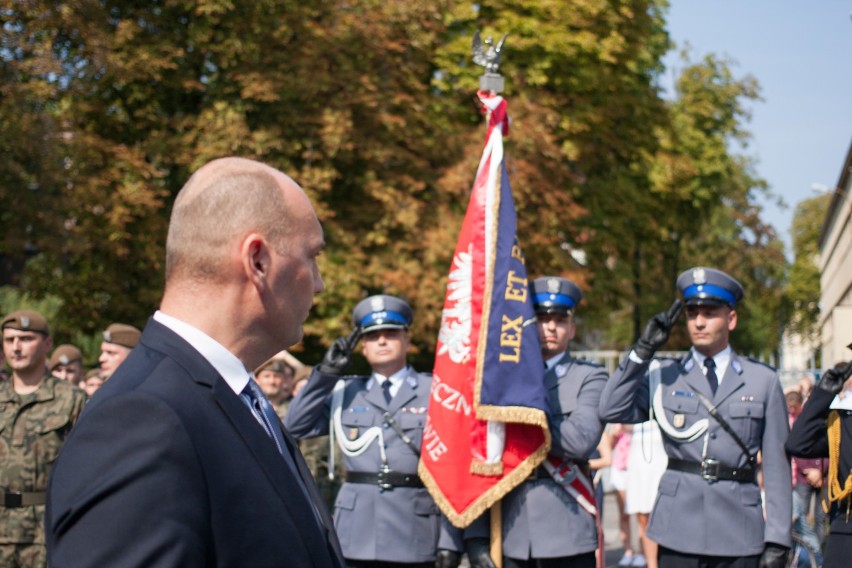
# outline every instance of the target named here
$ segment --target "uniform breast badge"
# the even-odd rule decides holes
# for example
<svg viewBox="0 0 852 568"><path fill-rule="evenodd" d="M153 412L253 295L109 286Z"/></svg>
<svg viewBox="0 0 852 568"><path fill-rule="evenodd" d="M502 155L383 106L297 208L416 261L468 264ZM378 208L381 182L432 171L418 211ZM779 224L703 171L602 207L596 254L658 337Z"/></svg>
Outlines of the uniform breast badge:
<svg viewBox="0 0 852 568"><path fill-rule="evenodd" d="M673 416L672 424L676 428L680 429L684 427L685 423L685 415L678 413Z"/></svg>
<svg viewBox="0 0 852 568"><path fill-rule="evenodd" d="M352 441L357 440L359 431L357 427L351 427L348 432L348 437L350 441Z"/></svg>

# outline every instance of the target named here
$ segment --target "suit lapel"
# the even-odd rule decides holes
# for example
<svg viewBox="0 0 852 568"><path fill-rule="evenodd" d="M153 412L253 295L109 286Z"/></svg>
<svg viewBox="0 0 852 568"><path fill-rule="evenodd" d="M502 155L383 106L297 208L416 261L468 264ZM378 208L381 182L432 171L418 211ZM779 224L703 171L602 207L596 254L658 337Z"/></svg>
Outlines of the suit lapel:
<svg viewBox="0 0 852 568"><path fill-rule="evenodd" d="M744 386L744 380L742 376L742 367L735 353L731 352L730 360L720 385L717 391L714 401L717 406L723 401L730 396L737 390Z"/></svg>
<svg viewBox="0 0 852 568"><path fill-rule="evenodd" d="M416 397L416 391L409 382L413 378L414 382L417 380L416 373L411 369L403 379L399 389L394 397L391 401L388 408L389 412L393 414L410 402Z"/></svg>
<svg viewBox="0 0 852 568"><path fill-rule="evenodd" d="M558 386L559 377L557 374L557 368L562 367L566 369L562 376L567 375L568 369L573 362L573 359L567 351L566 351L554 366L546 371L544 379L546 389L549 390Z"/></svg>
<svg viewBox="0 0 852 568"><path fill-rule="evenodd" d="M248 408L222 378L213 383L212 391L213 397L243 439L289 513L307 548L314 551L314 558L318 566L333 566L327 558L318 557L317 550L328 550L327 542L318 538L322 533L316 530L316 520L312 509L313 505L306 499L303 490L294 490L299 482L293 475L267 434Z"/></svg>
<svg viewBox="0 0 852 568"><path fill-rule="evenodd" d="M694 390L699 392L711 401L714 397L710 387L707 378L694 360L690 353L689 359L682 367L682 376L687 384Z"/></svg>
<svg viewBox="0 0 852 568"><path fill-rule="evenodd" d="M387 410L388 406L383 394L381 386L378 381L373 378L370 388L364 392L364 399L371 404L376 407L383 410Z"/></svg>
<svg viewBox="0 0 852 568"><path fill-rule="evenodd" d="M341 566L344 564L342 550L336 534L331 516L320 494L312 473L310 471L300 451L296 442L290 435L282 425L281 429L286 441L293 449L292 453L301 477L310 494L312 500L324 526L329 543Z"/></svg>

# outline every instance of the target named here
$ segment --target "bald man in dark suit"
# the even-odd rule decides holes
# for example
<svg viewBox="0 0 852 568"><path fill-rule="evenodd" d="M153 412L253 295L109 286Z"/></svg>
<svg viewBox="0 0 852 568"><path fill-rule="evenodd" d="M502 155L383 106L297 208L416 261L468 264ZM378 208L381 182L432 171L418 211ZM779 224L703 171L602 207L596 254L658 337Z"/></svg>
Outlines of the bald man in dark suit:
<svg viewBox="0 0 852 568"><path fill-rule="evenodd" d="M298 342L314 296L324 289L315 259L324 245L323 232L309 200L296 182L275 169L250 160L227 158L208 163L192 176L176 198L167 239L166 286L161 306L146 326L138 346L88 405L55 465L48 494L46 530L50 566L156 566L286 566L339 568L344 565L331 521L296 445L292 442L249 373L282 348Z"/></svg>

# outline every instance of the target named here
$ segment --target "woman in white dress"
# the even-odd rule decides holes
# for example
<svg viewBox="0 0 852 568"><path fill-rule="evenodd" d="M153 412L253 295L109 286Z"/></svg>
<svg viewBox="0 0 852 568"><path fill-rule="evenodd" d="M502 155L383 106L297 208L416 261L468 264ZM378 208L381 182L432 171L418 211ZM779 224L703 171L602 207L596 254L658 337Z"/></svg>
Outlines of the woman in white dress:
<svg viewBox="0 0 852 568"><path fill-rule="evenodd" d="M658 568L657 559L657 543L646 537L646 529L651 511L655 501L660 480L667 466L667 457L658 425L654 420L634 425L631 440L627 471L626 494L626 513L636 515L643 552L648 568Z"/></svg>

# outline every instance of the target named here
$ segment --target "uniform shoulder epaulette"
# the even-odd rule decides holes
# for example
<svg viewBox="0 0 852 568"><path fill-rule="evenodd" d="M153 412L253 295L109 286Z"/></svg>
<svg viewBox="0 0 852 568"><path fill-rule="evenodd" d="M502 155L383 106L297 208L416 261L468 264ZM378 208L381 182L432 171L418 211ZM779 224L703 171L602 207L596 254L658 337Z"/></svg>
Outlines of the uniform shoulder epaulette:
<svg viewBox="0 0 852 568"><path fill-rule="evenodd" d="M602 368L605 366L599 362L588 359L582 358L576 358L575 362L582 365L598 368Z"/></svg>
<svg viewBox="0 0 852 568"><path fill-rule="evenodd" d="M777 369L767 363L758 360L751 357L746 357L746 360L750 362L764 367L774 373L778 370Z"/></svg>
<svg viewBox="0 0 852 568"><path fill-rule="evenodd" d="M679 363L684 360L684 356L664 355L655 355L653 358L661 362L672 362Z"/></svg>
<svg viewBox="0 0 852 568"><path fill-rule="evenodd" d="M364 381L368 380L371 376L363 375L342 375L339 380L343 380L348 382L357 381Z"/></svg>

